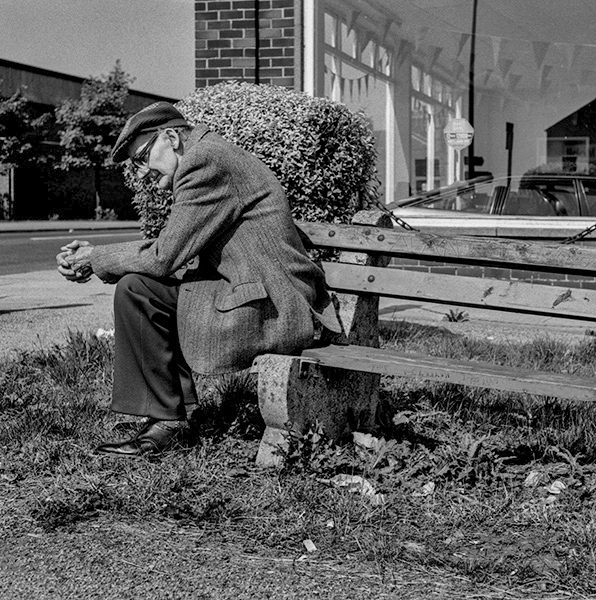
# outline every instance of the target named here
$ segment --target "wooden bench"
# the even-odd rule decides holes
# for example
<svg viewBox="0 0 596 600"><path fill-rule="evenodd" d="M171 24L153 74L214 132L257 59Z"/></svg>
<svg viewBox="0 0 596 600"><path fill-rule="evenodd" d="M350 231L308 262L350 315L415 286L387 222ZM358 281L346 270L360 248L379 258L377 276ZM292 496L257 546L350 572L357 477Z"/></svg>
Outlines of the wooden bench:
<svg viewBox="0 0 596 600"><path fill-rule="evenodd" d="M469 386L542 395L564 399L590 401L596 400L596 378L518 369L473 361L463 361L412 354L379 348L379 297L530 314L584 321L593 327L596 320L596 291L565 286L549 286L517 281L411 271L388 267L392 257L411 258L460 265L494 267L572 275L594 275L596 271L596 250L575 246L490 238L441 236L393 229L390 217L382 212L364 211L356 215L351 226L314 223L297 223L309 248L340 250L339 262L323 262L329 288L337 294L345 336L328 344L306 350L299 356L263 355L255 360L253 371L258 373L259 406L266 425L257 460L260 465L277 465L281 459L280 448L287 447L290 429L300 433L310 424L318 421L331 438L338 438L356 428L364 429L371 425L375 416L380 378L383 374L456 383Z"/></svg>

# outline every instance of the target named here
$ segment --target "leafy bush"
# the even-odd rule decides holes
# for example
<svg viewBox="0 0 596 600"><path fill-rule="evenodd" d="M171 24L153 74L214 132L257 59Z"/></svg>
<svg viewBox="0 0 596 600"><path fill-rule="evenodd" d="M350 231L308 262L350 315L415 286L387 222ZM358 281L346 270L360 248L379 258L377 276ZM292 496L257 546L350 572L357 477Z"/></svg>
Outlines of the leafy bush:
<svg viewBox="0 0 596 600"><path fill-rule="evenodd" d="M378 182L376 170L376 153L373 135L364 116L351 111L344 105L321 98L315 98L280 87L231 82L199 89L176 105L191 124L203 123L229 141L256 155L269 166L281 182L287 194L295 218L312 221L347 222L356 211L366 207L378 197ZM171 201L169 194L160 193L153 184L135 182L129 173L128 181L136 193L134 202L140 214L143 230L148 238L157 235L169 213Z"/></svg>

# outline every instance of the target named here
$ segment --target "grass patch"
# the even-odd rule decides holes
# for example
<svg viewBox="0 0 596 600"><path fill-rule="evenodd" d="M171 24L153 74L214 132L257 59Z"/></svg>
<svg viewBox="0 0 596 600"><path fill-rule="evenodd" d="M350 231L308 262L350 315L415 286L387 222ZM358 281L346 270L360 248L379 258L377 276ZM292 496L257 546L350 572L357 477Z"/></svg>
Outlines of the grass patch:
<svg viewBox="0 0 596 600"><path fill-rule="evenodd" d="M507 590L507 597L552 597L556 593L578 598L596 595L596 468L596 421L592 407L539 398L388 378L383 381L377 431L367 444L331 443L317 426L293 442L282 472L264 471L253 464L262 427L253 390L247 382L226 384L219 392L222 400L218 407L203 406L195 413L186 441L157 460L115 460L94 455L92 449L101 441L123 437L123 425L109 411L113 342L73 333L65 346L23 355L0 366L0 535L7 539L30 534L77 531L98 522L158 523L239 548L245 554L299 557L306 553L304 540L313 541L319 561L341 561L371 569L385 581L404 568L421 570L432 586L448 580L472 582L475 594L460 591L457 597L494 598L497 589ZM519 345L470 340L442 329L402 324L385 334L384 341L407 350L481 359L533 368L592 374L596 346L591 339L572 347L547 339ZM384 499L384 503L333 484L337 474L363 477Z"/></svg>

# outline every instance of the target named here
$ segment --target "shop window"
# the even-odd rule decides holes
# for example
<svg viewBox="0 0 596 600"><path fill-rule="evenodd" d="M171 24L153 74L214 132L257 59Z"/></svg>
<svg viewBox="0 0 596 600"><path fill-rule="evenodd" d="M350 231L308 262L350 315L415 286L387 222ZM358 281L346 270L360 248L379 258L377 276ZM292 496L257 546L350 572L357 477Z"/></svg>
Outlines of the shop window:
<svg viewBox="0 0 596 600"><path fill-rule="evenodd" d="M359 22L352 13L342 14L341 7L335 5L336 17L331 13L325 13L326 40L324 62L324 92L326 97L341 102L355 112L364 112L373 131L378 157L377 166L381 182L380 194L388 201L395 200L395 119L394 90L395 83L390 77L393 60L393 50L387 45L381 44L379 36L373 34L369 28L370 24ZM333 31L340 33L337 45L333 43Z"/></svg>

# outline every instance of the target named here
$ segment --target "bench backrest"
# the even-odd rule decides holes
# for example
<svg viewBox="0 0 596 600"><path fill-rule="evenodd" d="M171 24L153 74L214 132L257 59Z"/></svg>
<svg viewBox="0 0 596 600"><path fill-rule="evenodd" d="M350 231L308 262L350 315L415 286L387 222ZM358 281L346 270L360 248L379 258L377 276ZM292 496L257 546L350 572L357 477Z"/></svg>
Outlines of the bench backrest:
<svg viewBox="0 0 596 600"><path fill-rule="evenodd" d="M565 277L569 275L594 275L596 271L596 249L577 246L476 237L442 236L392 229L387 216L375 211L364 211L357 214L352 225L297 222L308 247L324 249L337 248L343 250L338 262L323 262L329 287L334 291L363 296L375 295L409 300L455 305L459 307L521 312L529 314L596 322L596 290L565 286ZM524 281L408 271L383 268L392 257L421 259L443 264L472 265L553 273L562 280L558 286L539 285Z"/></svg>

